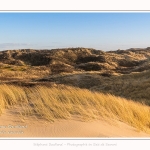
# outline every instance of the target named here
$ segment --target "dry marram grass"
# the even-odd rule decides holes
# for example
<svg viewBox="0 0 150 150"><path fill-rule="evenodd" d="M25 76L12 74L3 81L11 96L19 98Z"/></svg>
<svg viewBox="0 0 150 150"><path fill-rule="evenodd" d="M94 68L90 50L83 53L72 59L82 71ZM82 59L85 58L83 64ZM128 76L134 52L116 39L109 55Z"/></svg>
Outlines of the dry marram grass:
<svg viewBox="0 0 150 150"><path fill-rule="evenodd" d="M150 133L150 109L148 106L135 102L108 94L104 94L96 92L92 92L85 89L75 88L67 86L59 87L52 87L52 88L44 86L26 87L22 87L3 84L5 85L0 85L0 113L5 108L14 107L12 106L17 106L21 107L20 112L19 112L21 116L34 116L38 117L43 118L49 121L54 121L57 119L68 119L75 115L80 117L84 120L94 119L107 118L116 119L129 124L137 128Z"/></svg>

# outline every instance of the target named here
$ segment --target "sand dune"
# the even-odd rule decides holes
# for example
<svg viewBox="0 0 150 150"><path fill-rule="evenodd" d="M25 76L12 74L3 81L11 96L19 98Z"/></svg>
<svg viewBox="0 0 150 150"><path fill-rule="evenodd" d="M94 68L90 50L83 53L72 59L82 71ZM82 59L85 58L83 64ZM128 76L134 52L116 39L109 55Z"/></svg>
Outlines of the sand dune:
<svg viewBox="0 0 150 150"><path fill-rule="evenodd" d="M134 128L124 123L117 121L114 122L110 121L100 120L84 122L76 118L73 118L69 120L57 120L53 123L48 122L43 120L34 118L30 118L22 120L20 118L17 114L15 114L10 110L6 110L0 117L0 136L1 138L6 137L35 137L50 137L48 138L54 137L58 138L59 137L64 138L68 137L73 138L73 137L78 138L78 137L85 138L99 138L120 137L150 137L150 135L149 135Z"/></svg>

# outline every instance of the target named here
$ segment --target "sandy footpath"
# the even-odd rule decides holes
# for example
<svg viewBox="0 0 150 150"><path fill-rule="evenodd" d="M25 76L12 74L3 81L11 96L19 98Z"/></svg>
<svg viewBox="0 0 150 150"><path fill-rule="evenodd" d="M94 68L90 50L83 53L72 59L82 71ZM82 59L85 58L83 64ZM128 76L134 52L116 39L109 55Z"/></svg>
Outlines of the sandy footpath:
<svg viewBox="0 0 150 150"><path fill-rule="evenodd" d="M150 137L150 135L149 135L134 128L124 123L120 122L114 122L116 123L108 122L103 120L84 122L76 119L66 120L57 120L53 123L48 122L40 119L39 120L34 118L25 119L24 121L21 121L19 117L15 114L10 111L6 110L0 117L0 138L5 137L34 137L62 137L60 138L67 137L71 137L71 138L75 137L79 137L83 138L90 137L98 138L105 137L107 138L112 137Z"/></svg>

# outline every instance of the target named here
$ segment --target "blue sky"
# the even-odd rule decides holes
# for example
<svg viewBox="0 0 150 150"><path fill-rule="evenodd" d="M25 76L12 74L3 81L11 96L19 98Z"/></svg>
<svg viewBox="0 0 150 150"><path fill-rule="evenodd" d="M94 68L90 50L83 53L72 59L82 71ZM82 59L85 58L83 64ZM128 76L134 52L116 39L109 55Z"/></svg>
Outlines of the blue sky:
<svg viewBox="0 0 150 150"><path fill-rule="evenodd" d="M93 48L106 51L109 50L125 49L132 48L145 48L150 46L150 13L146 13L140 12L141 13L117 12L113 12L107 13L101 12L95 13L97 12L80 12L76 13L70 12L65 13L59 12L52 12L46 13L42 12L26 13L21 12L15 13L8 13L0 12L0 50L15 49L27 48L42 49L62 48L69 47L82 47Z"/></svg>

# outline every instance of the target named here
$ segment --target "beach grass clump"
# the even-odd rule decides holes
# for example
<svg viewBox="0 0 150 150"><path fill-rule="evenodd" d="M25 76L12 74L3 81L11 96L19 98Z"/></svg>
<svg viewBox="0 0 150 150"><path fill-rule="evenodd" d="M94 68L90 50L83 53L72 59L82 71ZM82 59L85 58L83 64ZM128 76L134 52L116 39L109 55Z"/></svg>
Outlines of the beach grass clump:
<svg viewBox="0 0 150 150"><path fill-rule="evenodd" d="M39 118L45 119L52 122L58 119L69 119L73 117L79 117L84 121L88 120L97 119L113 119L121 121L139 129L150 133L150 107L135 101L129 100L109 94L105 94L97 92L93 92L89 90L66 86L51 87L41 86L25 87L10 85L2 84L0 87L0 113L4 109L8 109L14 106L20 106L20 114L27 117L30 116L35 116Z"/></svg>

